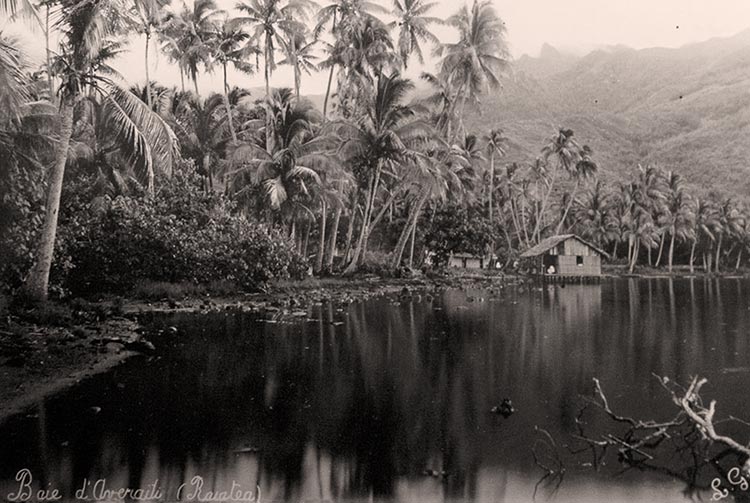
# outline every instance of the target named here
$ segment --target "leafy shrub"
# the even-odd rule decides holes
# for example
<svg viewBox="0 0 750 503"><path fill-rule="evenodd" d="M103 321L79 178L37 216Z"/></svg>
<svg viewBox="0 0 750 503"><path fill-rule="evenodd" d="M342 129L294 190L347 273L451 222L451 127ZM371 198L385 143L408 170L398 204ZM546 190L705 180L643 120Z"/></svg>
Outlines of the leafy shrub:
<svg viewBox="0 0 750 503"><path fill-rule="evenodd" d="M202 192L194 172L177 173L171 180L160 183L160 189L154 197L105 197L96 213L79 212L69 220L62 230L56 255L54 279L71 292L78 295L99 292L123 293L132 291L136 285L145 281L156 282L205 284L224 280L234 283L244 290L255 290L270 279L302 277L307 267L305 260L296 253L292 244L277 231L233 213L230 201L220 194Z"/></svg>
<svg viewBox="0 0 750 503"><path fill-rule="evenodd" d="M478 255L484 254L491 243L497 239L496 235L479 205L468 206L457 204L443 206L437 210L425 235L426 246L434 253L434 264L439 267L447 264L450 254L462 252Z"/></svg>

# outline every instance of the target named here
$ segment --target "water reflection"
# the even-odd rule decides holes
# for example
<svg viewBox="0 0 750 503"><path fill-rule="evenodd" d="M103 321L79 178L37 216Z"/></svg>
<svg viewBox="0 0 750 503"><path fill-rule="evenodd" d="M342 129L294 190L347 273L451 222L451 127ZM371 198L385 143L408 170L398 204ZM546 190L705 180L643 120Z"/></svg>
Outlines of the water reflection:
<svg viewBox="0 0 750 503"><path fill-rule="evenodd" d="M205 479L206 489L229 489L234 481L247 491L260 486L263 501L341 500L529 502L541 473L530 451L541 427L563 442L575 433L581 394L590 394L592 377L598 377L607 390L612 406L636 417L663 419L673 413L651 372L685 381L696 373L710 378L709 394L719 402L721 414L748 417L750 370L747 333L750 283L740 280L622 280L597 285L525 287L427 292L409 301L382 298L338 308L328 304L312 308L306 321L294 324L266 323L248 315L222 314L155 319L157 325L177 324L182 335L161 359L139 359L44 403L28 415L13 418L0 427L0 496L13 490L12 478L20 467L29 467L40 482L61 488L69 498L87 480L105 477L112 488L147 486L157 480L168 497L197 474ZM598 473L572 465L554 501L683 501L680 482L633 472L613 479L611 470ZM488 412L504 398L511 398L518 412L506 419ZM738 424L726 424L726 432L748 435ZM609 427L603 419L591 418L591 429Z"/></svg>

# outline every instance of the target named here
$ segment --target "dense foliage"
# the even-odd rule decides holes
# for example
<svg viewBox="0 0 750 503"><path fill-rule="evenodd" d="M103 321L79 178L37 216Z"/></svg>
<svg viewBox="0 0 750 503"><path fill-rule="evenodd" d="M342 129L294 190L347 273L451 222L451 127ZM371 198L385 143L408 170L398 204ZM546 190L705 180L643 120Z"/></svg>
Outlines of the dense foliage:
<svg viewBox="0 0 750 503"><path fill-rule="evenodd" d="M302 277L308 266L296 252L288 239L276 231L232 212L232 204L223 195L203 192L195 175L178 173L152 197L122 196L105 198L95 213L80 212L64 227L57 255L55 274L60 284L73 293L81 295L93 292L128 292L141 281L189 282L206 284L222 280L235 283L242 289L255 290L271 279Z"/></svg>
<svg viewBox="0 0 750 503"><path fill-rule="evenodd" d="M434 265L441 266L446 265L451 254L458 253L469 253L481 257L496 238L492 228L483 216L481 207L476 205L471 206L463 205L447 205L438 209L427 226L425 241L426 248L435 254L432 259Z"/></svg>

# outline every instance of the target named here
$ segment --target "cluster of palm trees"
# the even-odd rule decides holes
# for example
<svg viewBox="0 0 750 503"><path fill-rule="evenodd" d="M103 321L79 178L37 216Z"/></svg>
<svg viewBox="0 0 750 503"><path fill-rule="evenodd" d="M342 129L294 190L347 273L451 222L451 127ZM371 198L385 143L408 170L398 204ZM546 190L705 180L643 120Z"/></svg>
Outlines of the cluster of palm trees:
<svg viewBox="0 0 750 503"><path fill-rule="evenodd" d="M509 61L504 24L488 1L476 0L444 21L428 15L435 5L421 0L396 0L391 11L365 0L335 0L321 7L310 0L240 0L232 17L210 0L172 6L162 0L53 0L36 6L21 0L1 0L2 12L26 17L50 38L50 31L57 31L60 47L49 47L42 70L31 74L16 41L0 37L0 148L15 165L47 170L47 202L41 242L25 286L28 296L45 298L54 246L65 166L97 171L107 191L116 195L138 186L148 196L188 159L203 177L205 190L226 192L246 215L282 228L304 256L313 255L316 270L357 271L373 248L388 252L390 267L414 263L418 230L442 203L481 205L499 240L486 250L489 256L503 247L509 260L547 235L573 231L611 249L617 258L619 243L626 243L630 270L646 255L649 264L673 263L674 255L690 250L690 267L701 257L705 270L719 270L723 259L734 258L738 267L747 243L744 212L732 199L690 197L680 176L650 167L640 169L630 182L608 187L596 179L598 168L592 149L577 142L571 129L556 131L533 163L500 165L509 141L499 128L482 135L468 132L464 122L465 107L489 89L498 86ZM126 88L111 63L135 32L145 38L145 85ZM148 73L150 53L156 45L180 69L182 87L169 89L152 81ZM321 112L300 93L304 74L327 70L327 88ZM228 83L229 67L245 73L264 73L264 96L251 98L249 90ZM422 64L428 47L437 61L435 71L421 73L425 93L401 73L413 59ZM221 71L224 91L201 97L197 83L201 73ZM272 89L271 76L279 64L293 67L293 88ZM397 238L387 243L378 232L384 221L401 223ZM457 40L442 44L431 30L439 24L453 27ZM28 125L43 115L54 134Z"/></svg>
<svg viewBox="0 0 750 503"><path fill-rule="evenodd" d="M204 178L206 190L224 191L239 203L241 211L284 228L305 254L312 234L317 238L316 267L329 270L342 244L342 267L349 272L360 267L372 245L368 240L386 214L405 213L406 222L392 253L392 265L399 265L410 237L413 249L416 228L425 207L449 196L470 198L481 174L475 153L476 136L466 133L462 118L465 104L499 83L508 61L504 25L489 2L477 0L444 21L428 15L434 5L417 0L397 1L392 12L364 0L337 0L321 7L309 0L243 0L236 5L237 17L217 9L213 0L201 0L175 8L159 0L55 1L36 6L22 0L3 0L0 9L12 15L24 15L50 38L51 30L57 33L60 47L47 47L47 61L33 79L20 58L13 58L18 44L4 38L0 60L0 77L15 84L1 91L3 100L14 100L19 114L32 114L31 102L45 102L54 107L55 133L47 148L28 152L28 145L5 143L33 164L49 166L46 213L41 240L25 289L29 297L45 299L66 166L86 164L111 182L108 189L117 193L135 184L151 195L184 159L191 159ZM145 37L146 85L126 88L111 63L135 32ZM157 40L161 50L180 68L183 89L167 89L150 80L148 55ZM436 91L428 97L417 96L414 83L400 74L413 57L421 63L428 44L438 61L436 71L422 76ZM322 113L300 95L302 76L315 70L328 70L328 83ZM266 95L253 101L247 91L227 83L227 67L250 73L259 72L262 64ZM197 81L200 73L221 70L224 78L223 93L200 97ZM271 89L270 78L279 63L294 68L294 89ZM454 43L440 43L430 29L439 23L454 27L458 37ZM23 129L19 121L9 121L7 128ZM194 91L184 89L185 77L194 84Z"/></svg>
<svg viewBox="0 0 750 503"><path fill-rule="evenodd" d="M539 235L573 232L608 250L612 260L623 260L631 273L639 263L654 267L665 265L671 273L677 255L692 273L697 265L705 272L720 272L722 264L738 269L750 244L750 212L735 199L713 192L704 197L692 194L679 174L653 166L640 166L620 182L606 183L596 177L598 169L589 146L580 147L574 142L572 131L562 129L542 150L543 155L530 165L509 164L493 181L497 208L501 210L499 225L506 237L509 256L538 242ZM557 171L570 174L567 182L559 183ZM557 187L558 197L551 198Z"/></svg>
<svg viewBox="0 0 750 503"><path fill-rule="evenodd" d="M666 263L669 271L673 269L675 253L681 252L684 264L693 272L697 262L705 272L720 272L723 263L738 270L750 242L750 213L736 199L713 192L704 197L691 194L684 180L679 174L652 166L639 166L629 182L608 187L600 182L593 186L576 205L576 230L601 245L612 245L612 256L617 257L619 243L626 243L628 267L631 273L640 259L654 268Z"/></svg>

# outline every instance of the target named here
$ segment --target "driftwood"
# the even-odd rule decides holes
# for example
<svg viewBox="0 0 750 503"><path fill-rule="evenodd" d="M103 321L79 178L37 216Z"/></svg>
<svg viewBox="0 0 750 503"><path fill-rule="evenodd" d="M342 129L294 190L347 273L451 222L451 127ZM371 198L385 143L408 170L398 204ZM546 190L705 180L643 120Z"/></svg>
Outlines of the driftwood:
<svg viewBox="0 0 750 503"><path fill-rule="evenodd" d="M699 393L708 381L704 378L694 377L686 388L666 377L655 376L676 407L674 415L667 421L645 420L627 416L613 410L598 379L594 379L593 396L584 398L585 402L575 418L577 433L574 437L583 444L583 448L569 449L575 456L589 451L592 456L591 466L598 470L604 465L605 455L614 451L624 471L634 469L657 472L685 482L687 486L686 493L695 494L700 491L716 491L719 486L738 501L748 501L747 486L735 483L738 478L743 480L750 479L750 447L727 435L717 432L717 424L728 421L734 421L750 426L750 424L732 416L720 421L716 419L717 405L714 399L706 407ZM608 431L594 435L587 431L586 414L593 409L599 411L613 421L613 427ZM557 463L554 468L540 462L534 450L535 462L546 472L541 482L565 473L561 457L555 458ZM669 458L669 463L659 463L663 458ZM551 439L544 444L556 445Z"/></svg>

